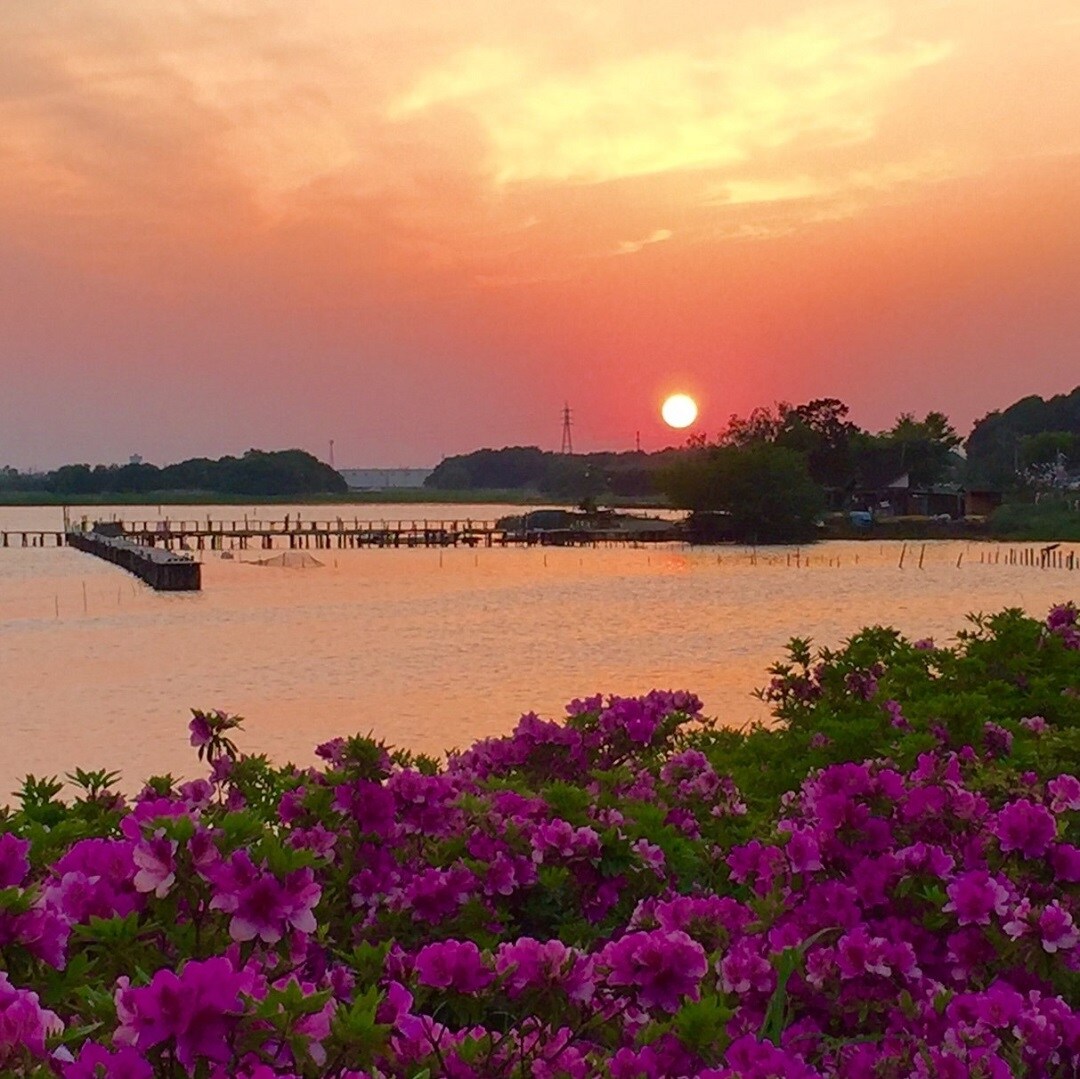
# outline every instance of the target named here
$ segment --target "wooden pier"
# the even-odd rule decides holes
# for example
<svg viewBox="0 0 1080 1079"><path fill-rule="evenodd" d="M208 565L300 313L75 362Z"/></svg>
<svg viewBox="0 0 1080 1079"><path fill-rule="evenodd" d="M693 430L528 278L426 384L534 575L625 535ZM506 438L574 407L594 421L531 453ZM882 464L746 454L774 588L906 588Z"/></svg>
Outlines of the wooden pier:
<svg viewBox="0 0 1080 1079"><path fill-rule="evenodd" d="M139 544L126 537L103 535L94 531L73 531L66 533L67 544L75 548L113 563L129 571L158 591L198 591L201 587L201 565L190 556Z"/></svg>
<svg viewBox="0 0 1080 1079"><path fill-rule="evenodd" d="M115 526L130 540L145 547L186 550L222 550L227 548L272 550L276 547L320 550L375 547L502 547L524 545L577 546L584 545L671 542L683 539L682 530L674 523L647 521L641 527L537 529L511 529L499 527L497 521L468 519L410 520L260 520L247 518L234 520L118 521Z"/></svg>
<svg viewBox="0 0 1080 1079"><path fill-rule="evenodd" d="M63 531L41 530L15 530L0 532L0 547L4 548L13 547L43 547L50 546L57 547L64 546L64 535Z"/></svg>

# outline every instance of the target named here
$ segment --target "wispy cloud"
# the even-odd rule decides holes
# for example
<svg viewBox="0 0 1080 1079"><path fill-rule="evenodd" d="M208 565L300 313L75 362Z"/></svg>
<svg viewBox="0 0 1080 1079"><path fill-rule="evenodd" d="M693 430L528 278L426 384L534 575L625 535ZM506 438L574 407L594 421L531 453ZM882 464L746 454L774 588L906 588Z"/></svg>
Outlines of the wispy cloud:
<svg viewBox="0 0 1080 1079"><path fill-rule="evenodd" d="M622 255L637 253L647 246L662 242L671 238L674 234L671 230L664 228L653 230L648 236L638 240L620 242L613 254Z"/></svg>
<svg viewBox="0 0 1080 1079"><path fill-rule="evenodd" d="M826 146L868 141L876 133L890 91L920 70L947 59L953 47L949 41L910 39L897 35L894 19L883 5L862 4L815 12L779 24L658 51L645 50L567 70L551 65L538 50L506 47L465 50L420 76L386 111L390 120L431 111L463 110L475 118L488 137L490 174L500 183L531 181L602 182L677 170L729 167L799 141Z"/></svg>

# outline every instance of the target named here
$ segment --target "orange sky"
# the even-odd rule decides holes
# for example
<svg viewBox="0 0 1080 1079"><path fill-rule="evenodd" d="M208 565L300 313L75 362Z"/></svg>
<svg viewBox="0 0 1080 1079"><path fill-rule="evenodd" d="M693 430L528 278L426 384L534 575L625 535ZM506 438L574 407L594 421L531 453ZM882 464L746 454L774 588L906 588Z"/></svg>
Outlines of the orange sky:
<svg viewBox="0 0 1080 1079"><path fill-rule="evenodd" d="M758 404L830 395L849 401L855 421L877 430L902 410L945 409L965 432L975 417L1026 394L1068 391L1080 381L1080 10L1074 0L887 0L832 4L786 0L563 2L284 0L19 0L0 7L0 464L50 467L67 460L122 460L135 451L154 461L298 445L323 455L334 437L338 465L422 465L484 444L535 443L557 449L564 398L575 408L577 449L666 445L656 406L664 392L683 388L699 397L706 434Z"/></svg>

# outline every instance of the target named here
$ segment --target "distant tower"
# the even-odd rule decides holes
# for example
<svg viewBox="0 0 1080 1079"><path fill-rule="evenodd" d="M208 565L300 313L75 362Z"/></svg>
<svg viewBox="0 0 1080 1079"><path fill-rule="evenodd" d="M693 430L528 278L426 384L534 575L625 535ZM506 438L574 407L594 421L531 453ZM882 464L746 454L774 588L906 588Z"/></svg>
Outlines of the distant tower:
<svg viewBox="0 0 1080 1079"><path fill-rule="evenodd" d="M334 439L329 439L329 463L332 470L335 466L334 455Z"/></svg>
<svg viewBox="0 0 1080 1079"><path fill-rule="evenodd" d="M563 421L561 451L562 454L573 454L572 437L571 429L572 425L571 410L567 401L562 411L562 417Z"/></svg>

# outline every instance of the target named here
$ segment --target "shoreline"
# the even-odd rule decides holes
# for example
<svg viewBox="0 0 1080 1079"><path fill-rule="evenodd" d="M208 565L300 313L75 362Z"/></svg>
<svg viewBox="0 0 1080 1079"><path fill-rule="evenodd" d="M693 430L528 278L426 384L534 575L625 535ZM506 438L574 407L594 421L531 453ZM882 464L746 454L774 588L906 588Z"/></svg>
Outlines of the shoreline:
<svg viewBox="0 0 1080 1079"><path fill-rule="evenodd" d="M156 492L70 496L62 496L44 492L0 492L0 508L80 508L134 506L275 506L397 505L401 506L454 505L530 506L574 509L578 503L574 499L543 496L519 490L486 489L441 491L428 489L395 488L377 491L355 491L342 494L301 495L219 494L203 492ZM870 541L954 541L1051 544L1080 542L1080 520L1073 528L1070 521L1063 528L1060 521L1033 521L1028 528L1013 519L1006 528L993 528L990 518L971 518L943 521L926 518L881 519L868 527L853 526L844 515L827 519L818 537L809 543L837 540ZM614 498L602 500L604 508L642 513L672 509L658 499Z"/></svg>

